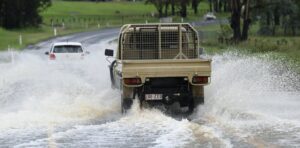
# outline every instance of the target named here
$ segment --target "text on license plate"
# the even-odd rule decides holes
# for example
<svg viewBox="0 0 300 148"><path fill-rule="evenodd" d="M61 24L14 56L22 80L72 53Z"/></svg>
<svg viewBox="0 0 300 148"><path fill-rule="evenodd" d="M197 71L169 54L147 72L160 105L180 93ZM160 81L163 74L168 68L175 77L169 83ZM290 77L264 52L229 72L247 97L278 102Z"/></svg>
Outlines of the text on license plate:
<svg viewBox="0 0 300 148"><path fill-rule="evenodd" d="M163 95L161 94L145 94L145 100L162 100L163 99Z"/></svg>

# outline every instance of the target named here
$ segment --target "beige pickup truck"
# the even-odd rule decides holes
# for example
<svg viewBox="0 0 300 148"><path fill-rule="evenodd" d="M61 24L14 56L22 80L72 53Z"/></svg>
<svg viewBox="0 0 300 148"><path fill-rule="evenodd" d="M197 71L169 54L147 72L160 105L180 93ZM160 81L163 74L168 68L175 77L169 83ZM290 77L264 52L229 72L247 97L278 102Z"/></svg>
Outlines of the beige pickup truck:
<svg viewBox="0 0 300 148"><path fill-rule="evenodd" d="M124 25L121 29L118 42L118 46L116 50L108 49L105 50L105 55L109 57L115 56L115 61L113 61L109 67L112 85L113 88L117 88L121 90L121 106L122 112L126 112L132 105L133 99L138 98L141 107L145 104L162 104L166 106L170 106L176 102L182 107L187 107L189 113L192 113L195 107L204 103L204 86L210 84L211 70L211 60L201 58L201 50L199 47L199 40L197 32L190 24L182 23L173 23L169 24L132 24Z"/></svg>

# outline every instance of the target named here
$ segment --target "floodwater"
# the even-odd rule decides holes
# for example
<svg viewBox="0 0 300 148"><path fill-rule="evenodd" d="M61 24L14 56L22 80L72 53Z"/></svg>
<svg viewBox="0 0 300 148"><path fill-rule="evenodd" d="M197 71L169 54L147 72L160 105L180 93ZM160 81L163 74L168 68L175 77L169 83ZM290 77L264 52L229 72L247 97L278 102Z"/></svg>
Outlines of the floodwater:
<svg viewBox="0 0 300 148"><path fill-rule="evenodd" d="M0 147L137 147L251 147L300 147L300 76L279 60L270 60L269 55L259 56L249 56L232 52L212 56L213 64L212 83L205 88L205 105L199 106L195 113L187 119L165 115L162 111L154 109L146 109L140 110L136 101L133 107L125 116L120 113L120 93L116 90L112 90L107 66L108 62L103 54L105 48L115 48L116 44L110 41L115 39L115 31L110 37L100 38L93 37L93 42L87 42L84 47L91 52L83 61L63 62L51 62L42 54L49 47L42 47L38 50L27 50L23 52L0 52ZM90 37L84 40L91 41Z"/></svg>

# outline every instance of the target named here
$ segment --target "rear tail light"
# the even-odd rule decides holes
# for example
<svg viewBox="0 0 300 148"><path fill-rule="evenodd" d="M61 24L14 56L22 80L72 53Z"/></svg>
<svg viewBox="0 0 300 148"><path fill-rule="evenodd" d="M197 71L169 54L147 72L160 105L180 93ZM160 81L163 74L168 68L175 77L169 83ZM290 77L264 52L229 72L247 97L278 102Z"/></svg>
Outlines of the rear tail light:
<svg viewBox="0 0 300 148"><path fill-rule="evenodd" d="M205 76L194 76L192 80L192 83L197 84L207 84L209 81L209 77Z"/></svg>
<svg viewBox="0 0 300 148"><path fill-rule="evenodd" d="M127 85L140 85L142 82L140 78L124 78L124 83Z"/></svg>
<svg viewBox="0 0 300 148"><path fill-rule="evenodd" d="M55 60L56 58L55 54L51 53L49 56L50 60Z"/></svg>

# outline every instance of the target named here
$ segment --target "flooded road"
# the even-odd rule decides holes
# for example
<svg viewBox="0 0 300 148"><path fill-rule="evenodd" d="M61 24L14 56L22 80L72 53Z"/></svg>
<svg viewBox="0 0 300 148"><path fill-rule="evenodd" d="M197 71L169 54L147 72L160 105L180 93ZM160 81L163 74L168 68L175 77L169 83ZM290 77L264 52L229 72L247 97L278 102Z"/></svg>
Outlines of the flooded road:
<svg viewBox="0 0 300 148"><path fill-rule="evenodd" d="M40 43L29 50L13 53L13 62L11 52L0 52L0 147L145 147L251 147L300 147L300 76L279 60L274 62L268 55L258 56L249 56L232 52L212 56L213 64L212 83L205 88L206 98L205 105L199 106L196 112L187 119L171 117L156 109L149 109L139 110L137 101L127 115L121 115L120 110L120 93L116 90L112 90L107 66L108 62L104 56L104 48L116 48L115 39L119 29L111 29L101 31L63 37ZM55 63L48 61L44 52L50 49L51 42L66 41L80 41L91 53L82 61Z"/></svg>

